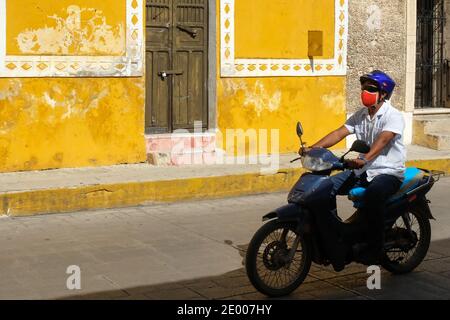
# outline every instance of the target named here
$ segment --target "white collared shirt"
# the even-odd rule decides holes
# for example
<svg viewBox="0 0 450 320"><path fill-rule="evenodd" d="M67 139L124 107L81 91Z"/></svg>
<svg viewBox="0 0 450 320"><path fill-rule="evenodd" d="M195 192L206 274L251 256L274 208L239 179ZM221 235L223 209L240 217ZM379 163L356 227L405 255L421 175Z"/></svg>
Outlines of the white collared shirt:
<svg viewBox="0 0 450 320"><path fill-rule="evenodd" d="M396 135L392 141L384 148L378 157L371 161L356 174L367 172L368 182L372 181L377 176L383 174L393 175L403 180L405 171L406 153L406 149L403 142L403 134L405 127L405 121L402 114L391 105L390 101L386 101L372 119L369 114L368 108L364 107L349 118L345 125L351 134L356 134L357 139L365 141L371 146L375 143L381 133L386 131L395 133Z"/></svg>

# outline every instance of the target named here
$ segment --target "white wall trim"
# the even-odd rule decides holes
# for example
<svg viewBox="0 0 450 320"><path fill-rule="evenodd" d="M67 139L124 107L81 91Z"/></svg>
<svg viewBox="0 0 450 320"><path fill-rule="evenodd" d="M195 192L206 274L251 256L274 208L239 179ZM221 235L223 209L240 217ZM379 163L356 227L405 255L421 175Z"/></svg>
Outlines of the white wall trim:
<svg viewBox="0 0 450 320"><path fill-rule="evenodd" d="M219 62L217 55L217 23L216 19L219 12L216 5L216 1L209 1L208 24L209 33L208 40L208 125L209 129L213 129L217 128L218 124L217 95L217 66Z"/></svg>
<svg viewBox="0 0 450 320"><path fill-rule="evenodd" d="M0 77L106 77L143 76L144 54L144 35L143 6L144 0L125 0L127 9L126 16L126 54L120 57L112 56L10 56L6 55L6 19L7 15L6 10L6 0L0 0L0 43Z"/></svg>
<svg viewBox="0 0 450 320"><path fill-rule="evenodd" d="M404 142L405 145L410 145L412 144L413 136L413 112L402 112L403 115L405 120Z"/></svg>
<svg viewBox="0 0 450 320"><path fill-rule="evenodd" d="M348 0L335 0L335 51L333 59L324 59L312 61L308 59L235 59L235 0L220 0L220 20L221 30L220 34L221 50L221 77L254 77L277 76L329 76L346 75L347 71L347 51L348 29Z"/></svg>
<svg viewBox="0 0 450 320"><path fill-rule="evenodd" d="M406 59L405 96L405 112L413 112L415 108L415 98L416 76L416 58L417 36L417 0L410 0L406 2L407 18L406 17L407 28L407 40L406 47L407 45Z"/></svg>
<svg viewBox="0 0 450 320"><path fill-rule="evenodd" d="M421 115L437 115L441 114L445 115L446 114L450 114L450 108L428 108L424 109L418 109L414 110L414 115L420 116Z"/></svg>

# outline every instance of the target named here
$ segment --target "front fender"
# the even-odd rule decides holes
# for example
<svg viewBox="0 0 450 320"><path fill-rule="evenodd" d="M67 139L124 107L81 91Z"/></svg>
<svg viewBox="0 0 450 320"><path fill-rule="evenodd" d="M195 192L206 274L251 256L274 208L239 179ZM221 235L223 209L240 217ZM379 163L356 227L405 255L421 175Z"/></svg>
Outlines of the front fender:
<svg viewBox="0 0 450 320"><path fill-rule="evenodd" d="M266 221L271 220L277 218L281 221L298 221L301 217L301 209L299 205L295 204L289 204L287 205L279 208L266 215L263 217L263 221Z"/></svg>

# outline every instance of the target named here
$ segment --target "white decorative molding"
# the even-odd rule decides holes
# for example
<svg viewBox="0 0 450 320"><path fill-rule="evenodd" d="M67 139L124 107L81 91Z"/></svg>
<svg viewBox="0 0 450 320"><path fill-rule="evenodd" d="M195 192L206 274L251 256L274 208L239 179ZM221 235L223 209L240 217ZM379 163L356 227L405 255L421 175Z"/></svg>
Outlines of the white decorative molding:
<svg viewBox="0 0 450 320"><path fill-rule="evenodd" d="M221 77L254 77L277 76L295 77L298 76L331 76L346 75L347 71L347 50L348 28L348 0L335 0L335 36L334 57L331 59L317 59L312 60L308 59L235 59L235 0L220 0L221 7L220 12L221 16L220 21L221 29L220 33L221 41Z"/></svg>
<svg viewBox="0 0 450 320"><path fill-rule="evenodd" d="M413 112L402 112L403 115L405 120L405 128L403 136L404 141L403 141L405 145L410 145L412 144L413 136Z"/></svg>
<svg viewBox="0 0 450 320"><path fill-rule="evenodd" d="M6 21L7 17L6 8L6 0L0 0L0 77L118 77L139 76L143 75L144 58L143 5L143 0L122 0L126 2L126 54L123 56L30 56L26 55L18 56L11 56L6 54Z"/></svg>

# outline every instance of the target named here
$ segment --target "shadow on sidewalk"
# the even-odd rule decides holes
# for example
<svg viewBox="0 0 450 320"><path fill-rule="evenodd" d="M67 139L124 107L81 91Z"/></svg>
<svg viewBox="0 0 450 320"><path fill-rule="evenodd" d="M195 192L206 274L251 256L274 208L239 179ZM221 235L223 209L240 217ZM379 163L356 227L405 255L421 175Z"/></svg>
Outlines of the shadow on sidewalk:
<svg viewBox="0 0 450 320"><path fill-rule="evenodd" d="M433 242L426 260L411 274L400 276L395 276L383 270L382 275L382 290L368 290L367 285L368 276L366 267L355 264L349 265L342 273L336 273L329 267L324 267L313 265L309 275L302 286L291 295L282 299L290 299L294 300L307 299L391 299L395 300L408 299L450 299L450 239ZM247 278L244 267L218 276L154 285L136 287L61 298L80 300L88 299L95 300L198 300L227 299L262 300L268 298L256 292ZM241 256L244 258L246 246L237 246Z"/></svg>

